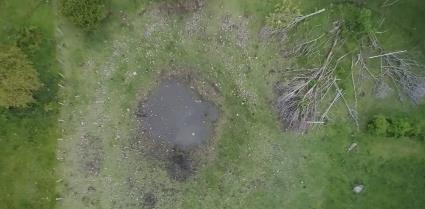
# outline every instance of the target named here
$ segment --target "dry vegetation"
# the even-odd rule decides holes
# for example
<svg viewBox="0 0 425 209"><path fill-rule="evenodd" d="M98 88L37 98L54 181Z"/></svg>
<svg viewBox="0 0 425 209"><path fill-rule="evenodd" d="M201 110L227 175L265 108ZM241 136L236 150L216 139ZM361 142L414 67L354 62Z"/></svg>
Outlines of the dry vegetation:
<svg viewBox="0 0 425 209"><path fill-rule="evenodd" d="M314 16L322 14L326 10L322 9L304 16L295 13L283 15L280 17L293 19L278 22L286 22L286 25L279 25L272 32L273 36L283 43L283 56L290 59L294 67L288 70L284 74L292 79L288 81L279 81L276 86L278 96L277 105L281 118L286 128L302 133L306 131L314 124L323 124L327 122L329 113L335 107L337 102L342 102L346 108L348 114L359 129L359 118L357 108L359 94L365 94L356 90L366 88L368 79L374 81L375 90L378 97L388 96L391 87L396 88L401 100L406 96L415 103L419 103L425 94L425 79L420 73L425 67L410 57L406 50L394 52L387 52L379 43L372 25L372 18L368 10L361 9L356 20L344 19L338 19L331 24L331 28L316 35L312 32L303 32L308 35L298 33L299 28L307 27L311 28L311 24L303 23ZM345 50L347 43L358 45L353 50ZM298 64L299 59L308 59L313 61L306 64ZM379 67L373 65L373 59L379 59ZM298 11L297 9L286 9L283 13ZM289 33L296 33L295 39L290 37ZM355 34L348 34L347 30L355 30L349 32ZM341 75L341 67L345 72ZM350 77L350 79L344 79L340 77ZM349 68L346 63L352 63ZM379 54L373 56L367 54Z"/></svg>

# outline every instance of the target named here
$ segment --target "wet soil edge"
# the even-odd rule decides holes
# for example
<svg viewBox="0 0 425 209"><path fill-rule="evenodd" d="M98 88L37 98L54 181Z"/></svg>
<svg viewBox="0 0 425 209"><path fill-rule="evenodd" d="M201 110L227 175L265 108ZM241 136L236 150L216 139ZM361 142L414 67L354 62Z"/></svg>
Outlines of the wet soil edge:
<svg viewBox="0 0 425 209"><path fill-rule="evenodd" d="M133 148L144 157L157 164L162 168L167 170L173 180L184 181L196 176L196 174L199 170L213 162L216 158L216 154L215 149L220 136L220 131L224 124L222 107L223 99L218 89L214 83L205 79L194 70L186 67L178 67L174 66L160 71L152 85L147 89L141 90L137 96L137 102L134 114L137 129L136 134L131 143ZM147 98L151 91L160 85L162 81L168 79L173 79L181 82L188 86L199 95L202 100L210 102L216 106L219 112L219 119L213 125L213 132L211 137L204 144L187 151L183 151L165 143L154 143L147 134L143 133L141 122L138 115L141 111L141 105L145 103Z"/></svg>

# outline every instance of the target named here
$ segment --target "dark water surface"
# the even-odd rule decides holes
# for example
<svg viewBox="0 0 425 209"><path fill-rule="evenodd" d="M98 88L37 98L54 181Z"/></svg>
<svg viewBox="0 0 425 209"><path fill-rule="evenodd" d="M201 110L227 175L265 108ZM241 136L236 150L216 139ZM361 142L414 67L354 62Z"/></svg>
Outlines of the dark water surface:
<svg viewBox="0 0 425 209"><path fill-rule="evenodd" d="M142 105L143 113L143 129L147 130L152 139L159 142L165 142L178 147L183 150L187 150L201 144L207 140L213 132L213 123L218 120L219 114L217 107L212 103L207 101L203 101L197 93L182 82L172 79L170 80L164 80L157 88L152 91L145 104Z"/></svg>

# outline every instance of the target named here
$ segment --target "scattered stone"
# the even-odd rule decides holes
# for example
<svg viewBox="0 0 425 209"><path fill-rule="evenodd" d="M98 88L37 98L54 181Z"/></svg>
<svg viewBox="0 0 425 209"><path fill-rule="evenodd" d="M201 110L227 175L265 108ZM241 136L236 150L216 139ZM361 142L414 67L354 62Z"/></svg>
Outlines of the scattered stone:
<svg viewBox="0 0 425 209"><path fill-rule="evenodd" d="M249 38L249 29L248 31L249 20L246 18L238 17L240 18L234 18L230 15L225 15L227 16L224 16L219 35L218 40L224 44L231 39L228 38L230 38L234 39L237 46L243 49L245 49L247 45Z"/></svg>
<svg viewBox="0 0 425 209"><path fill-rule="evenodd" d="M364 191L364 185L358 185L354 187L352 191L357 194L358 194Z"/></svg>
<svg viewBox="0 0 425 209"><path fill-rule="evenodd" d="M193 36L204 34L206 29L207 28L203 25L202 24L202 19L203 17L201 12L196 12L186 21L185 26L185 30L186 34L190 37L195 37Z"/></svg>
<svg viewBox="0 0 425 209"><path fill-rule="evenodd" d="M354 150L358 145L357 143L352 143L348 148L347 152L350 152Z"/></svg>

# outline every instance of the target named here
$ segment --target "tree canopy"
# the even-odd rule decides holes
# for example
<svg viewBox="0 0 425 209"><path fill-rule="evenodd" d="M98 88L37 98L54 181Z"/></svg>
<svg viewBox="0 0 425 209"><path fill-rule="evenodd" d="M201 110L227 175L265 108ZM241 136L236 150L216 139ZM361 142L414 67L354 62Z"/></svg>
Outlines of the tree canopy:
<svg viewBox="0 0 425 209"><path fill-rule="evenodd" d="M73 23L85 31L88 32L98 28L102 20L106 17L107 13L107 0L60 0L60 9L61 13L69 19Z"/></svg>
<svg viewBox="0 0 425 209"><path fill-rule="evenodd" d="M15 46L9 47L0 47L0 106L8 108L11 107L25 107L30 103L34 102L33 93L41 87L42 85L38 77L38 72L34 69L33 65L21 49Z"/></svg>

